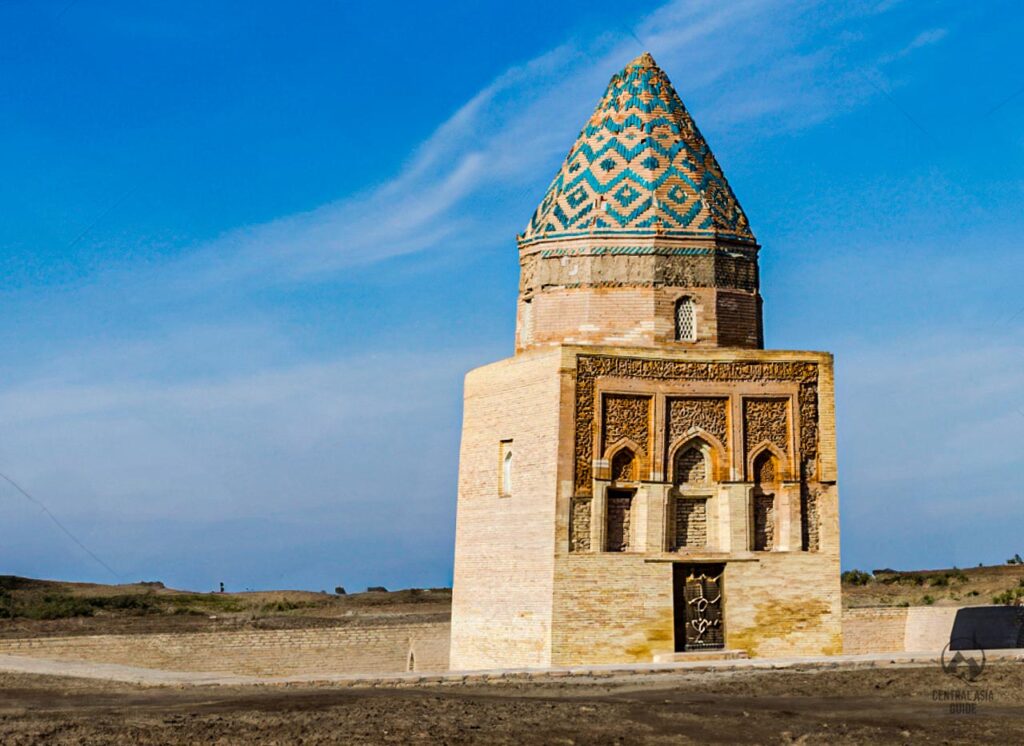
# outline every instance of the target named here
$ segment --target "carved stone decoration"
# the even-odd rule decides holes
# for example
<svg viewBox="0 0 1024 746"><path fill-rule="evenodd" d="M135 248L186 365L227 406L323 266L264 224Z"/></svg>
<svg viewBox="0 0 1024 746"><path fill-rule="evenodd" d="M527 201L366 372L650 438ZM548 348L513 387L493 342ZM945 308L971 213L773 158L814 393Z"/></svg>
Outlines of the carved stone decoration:
<svg viewBox="0 0 1024 746"><path fill-rule="evenodd" d="M628 438L645 449L649 449L651 396L606 395L604 399L604 410L603 447L606 448L622 438Z"/></svg>
<svg viewBox="0 0 1024 746"><path fill-rule="evenodd" d="M803 551L818 552L820 544L819 501L821 493L820 489L804 484L801 489L801 547Z"/></svg>
<svg viewBox="0 0 1024 746"><path fill-rule="evenodd" d="M591 495L594 448L594 420L598 413L595 408L595 386L598 376L612 376L650 381L775 382L799 382L800 447L805 477L813 480L818 438L817 415L818 367L816 363L803 361L756 362L752 361L714 362L681 361L596 355L580 355L577 361L575 415L575 491L577 495Z"/></svg>
<svg viewBox="0 0 1024 746"><path fill-rule="evenodd" d="M816 462L818 435L818 409L817 382L801 382L798 398L798 402L800 429L800 441L799 445L802 462L801 466L804 480L813 480L817 477Z"/></svg>
<svg viewBox="0 0 1024 746"><path fill-rule="evenodd" d="M523 257L521 261L519 293L522 298L527 298L532 297L535 285L535 280L537 272L538 259L536 255L528 255Z"/></svg>
<svg viewBox="0 0 1024 746"><path fill-rule="evenodd" d="M717 438L728 449L728 429L727 418L728 402L727 398L686 397L688 398L673 398L668 400L668 443L671 444L694 428L701 429Z"/></svg>
<svg viewBox="0 0 1024 746"><path fill-rule="evenodd" d="M787 411L789 402L784 399L745 399L744 404L744 428L745 454L749 456L753 448L765 441L770 442L786 454L789 450L788 425Z"/></svg>
<svg viewBox="0 0 1024 746"><path fill-rule="evenodd" d="M570 551L577 552L586 552L591 550L591 513L592 499L574 499L572 503L572 509L570 531Z"/></svg>

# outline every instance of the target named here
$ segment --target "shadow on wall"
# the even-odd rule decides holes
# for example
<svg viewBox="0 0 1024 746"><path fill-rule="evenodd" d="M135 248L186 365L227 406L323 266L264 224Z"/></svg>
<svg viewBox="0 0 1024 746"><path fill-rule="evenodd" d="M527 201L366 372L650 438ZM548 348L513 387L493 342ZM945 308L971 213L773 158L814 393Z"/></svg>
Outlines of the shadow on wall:
<svg viewBox="0 0 1024 746"><path fill-rule="evenodd" d="M971 650L980 649L991 650L1024 647L1024 606L984 606L964 608L957 611L950 634L949 650Z"/></svg>

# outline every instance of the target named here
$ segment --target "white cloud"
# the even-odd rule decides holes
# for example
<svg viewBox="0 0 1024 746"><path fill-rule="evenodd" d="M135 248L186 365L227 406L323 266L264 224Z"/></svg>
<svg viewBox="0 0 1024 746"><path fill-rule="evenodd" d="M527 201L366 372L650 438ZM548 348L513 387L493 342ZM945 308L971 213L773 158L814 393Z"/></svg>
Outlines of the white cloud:
<svg viewBox="0 0 1024 746"><path fill-rule="evenodd" d="M708 130L753 138L810 126L865 102L878 92L843 59L857 55L862 35L837 32L852 11L845 13L811 5L754 1L723 3L707 1L669 3L637 22L627 34L569 42L508 70L469 100L418 147L403 170L381 186L301 214L231 232L199 250L184 263L188 282L215 283L255 277L267 282L293 281L358 265L456 243L479 245L510 244L509 230L521 229L529 215L510 216L494 209L484 215L466 208L468 200L487 200L488 190L524 190L538 199L569 144L599 98L610 75L645 48L652 51L689 104L699 106L698 119ZM922 32L899 56L943 38L939 29Z"/></svg>

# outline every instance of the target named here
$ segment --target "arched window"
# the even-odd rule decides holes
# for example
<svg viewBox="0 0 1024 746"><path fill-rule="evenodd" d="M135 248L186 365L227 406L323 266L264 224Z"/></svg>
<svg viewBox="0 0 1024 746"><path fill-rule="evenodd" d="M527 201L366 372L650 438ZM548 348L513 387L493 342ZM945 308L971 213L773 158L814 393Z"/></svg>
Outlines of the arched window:
<svg viewBox="0 0 1024 746"><path fill-rule="evenodd" d="M752 496L753 502L753 551L769 551L773 549L775 541L775 517L774 493L769 491L780 481L781 474L778 459L767 448L756 456L753 463L753 477L755 485Z"/></svg>
<svg viewBox="0 0 1024 746"><path fill-rule="evenodd" d="M693 299L689 297L683 297L676 302L675 311L675 337L676 341L692 342L696 341L696 308Z"/></svg>
<svg viewBox="0 0 1024 746"><path fill-rule="evenodd" d="M692 445L686 448L680 449L676 454L674 468L674 475L676 484L705 484L708 480L708 468L705 453L696 445Z"/></svg>
<svg viewBox="0 0 1024 746"><path fill-rule="evenodd" d="M779 472L777 460L773 454L767 450L763 450L755 459L753 464L754 482L758 485L765 486L779 482Z"/></svg>
<svg viewBox="0 0 1024 746"><path fill-rule="evenodd" d="M502 476L501 493L504 495L511 495L512 491L512 475L513 455L510 442L502 458Z"/></svg>
<svg viewBox="0 0 1024 746"><path fill-rule="evenodd" d="M611 477L614 482L627 482L635 480L635 474L634 453L628 448L623 448L613 455L611 466Z"/></svg>

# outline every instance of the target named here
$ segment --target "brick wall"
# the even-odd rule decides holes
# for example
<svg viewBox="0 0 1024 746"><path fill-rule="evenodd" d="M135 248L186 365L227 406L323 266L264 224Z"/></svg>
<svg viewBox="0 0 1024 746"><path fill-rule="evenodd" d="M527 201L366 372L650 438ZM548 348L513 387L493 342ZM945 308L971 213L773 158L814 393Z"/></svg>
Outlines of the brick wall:
<svg viewBox="0 0 1024 746"><path fill-rule="evenodd" d="M436 623L378 626L357 626L280 630L247 630L224 632L75 636L0 640L0 654L52 659L109 663L168 670L275 676L314 673L389 673L409 670L410 653L417 671L443 671L448 669L449 623Z"/></svg>
<svg viewBox="0 0 1024 746"><path fill-rule="evenodd" d="M547 666L550 661L550 626L554 555L556 470L562 381L558 373L562 359L558 350L540 350L473 370L466 378L463 431L460 455L452 615L451 667L458 669L499 667L509 660L520 666ZM511 495L500 497L498 487L499 441L510 440L513 455Z"/></svg>
<svg viewBox="0 0 1024 746"><path fill-rule="evenodd" d="M907 614L907 608L878 607L847 609L843 612L843 654L862 654L880 652L903 652Z"/></svg>
<svg viewBox="0 0 1024 746"><path fill-rule="evenodd" d="M881 652L941 652L949 640L958 607L874 607L846 609L843 616L843 653L854 654Z"/></svg>

